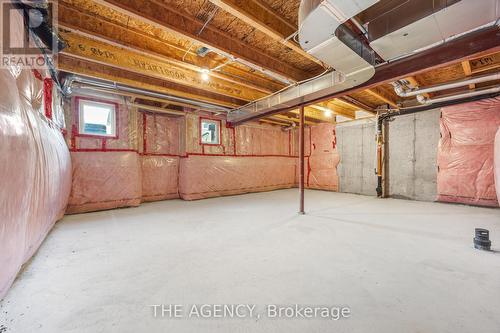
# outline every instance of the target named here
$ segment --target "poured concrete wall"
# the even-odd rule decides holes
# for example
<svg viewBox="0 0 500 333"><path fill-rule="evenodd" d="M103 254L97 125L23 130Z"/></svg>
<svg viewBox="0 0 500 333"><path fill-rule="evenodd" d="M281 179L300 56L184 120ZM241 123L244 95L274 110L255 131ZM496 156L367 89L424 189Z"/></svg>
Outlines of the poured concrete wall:
<svg viewBox="0 0 500 333"><path fill-rule="evenodd" d="M439 121L440 115L440 109L433 110L397 117L389 124L386 137L388 141L388 158L386 186L391 197L428 201L435 201L437 193L437 151L440 135Z"/></svg>
<svg viewBox="0 0 500 333"><path fill-rule="evenodd" d="M376 190L377 182L375 174L375 145L376 123L374 118L338 124L336 128L337 142L337 147L340 157L340 163L338 167L339 183L339 191L341 192L362 194L367 195L376 195Z"/></svg>
<svg viewBox="0 0 500 333"><path fill-rule="evenodd" d="M386 140L388 156L386 158L388 195L392 197L428 201L436 200L437 188L436 182L437 176L437 150L440 133L439 126L440 110L431 110L405 116L398 116L388 123ZM367 195L376 195L377 180L375 175L376 123L374 118L338 124L336 129L338 150L340 155L340 163L338 168L339 180L339 191Z"/></svg>

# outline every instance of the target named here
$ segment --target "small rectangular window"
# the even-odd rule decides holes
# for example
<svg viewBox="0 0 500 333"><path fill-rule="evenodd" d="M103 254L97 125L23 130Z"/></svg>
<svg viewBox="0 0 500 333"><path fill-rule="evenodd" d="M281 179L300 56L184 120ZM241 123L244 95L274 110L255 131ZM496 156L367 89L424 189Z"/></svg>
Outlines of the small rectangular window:
<svg viewBox="0 0 500 333"><path fill-rule="evenodd" d="M220 120L201 119L201 124L200 128L201 132L201 143L204 144L211 144L216 145L220 144Z"/></svg>
<svg viewBox="0 0 500 333"><path fill-rule="evenodd" d="M90 100L85 100L81 99L78 104L79 112L79 133L86 135L110 137L116 137L116 104L112 103L99 102Z"/></svg>

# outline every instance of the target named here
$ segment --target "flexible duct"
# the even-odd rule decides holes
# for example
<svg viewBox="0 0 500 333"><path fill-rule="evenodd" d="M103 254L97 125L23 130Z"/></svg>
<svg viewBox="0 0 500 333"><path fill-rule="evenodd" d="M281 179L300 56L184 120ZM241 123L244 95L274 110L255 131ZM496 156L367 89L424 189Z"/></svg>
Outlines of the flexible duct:
<svg viewBox="0 0 500 333"><path fill-rule="evenodd" d="M420 95L427 93L455 88L465 86L471 84L475 84L489 81L500 80L500 72L492 74L490 74L467 79L463 80L459 80L443 84L435 85L419 89L415 89L405 90L405 87L399 82L393 82L392 84L395 92L398 96L403 97L408 97Z"/></svg>

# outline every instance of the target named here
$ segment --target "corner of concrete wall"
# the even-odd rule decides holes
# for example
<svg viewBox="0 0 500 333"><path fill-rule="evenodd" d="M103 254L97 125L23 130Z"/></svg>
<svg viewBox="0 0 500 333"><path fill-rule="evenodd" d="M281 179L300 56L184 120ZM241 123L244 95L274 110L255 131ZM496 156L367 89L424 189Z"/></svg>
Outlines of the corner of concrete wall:
<svg viewBox="0 0 500 333"><path fill-rule="evenodd" d="M440 115L439 108L427 111L396 117L389 124L386 136L386 142L388 143L386 161L387 175L386 179L389 197L427 201L435 201L437 193L437 151L440 133L439 121Z"/></svg>
<svg viewBox="0 0 500 333"><path fill-rule="evenodd" d="M337 142L337 147L340 157L340 162L338 167L339 181L339 192L353 193L367 195L376 195L375 156L375 144L376 122L375 118L372 118L337 124L336 128Z"/></svg>

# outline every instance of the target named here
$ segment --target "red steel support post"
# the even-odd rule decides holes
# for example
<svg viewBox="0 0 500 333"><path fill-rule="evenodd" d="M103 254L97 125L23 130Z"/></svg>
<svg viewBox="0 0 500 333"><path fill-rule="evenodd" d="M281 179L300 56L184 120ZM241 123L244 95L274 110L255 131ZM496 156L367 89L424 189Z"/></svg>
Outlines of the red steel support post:
<svg viewBox="0 0 500 333"><path fill-rule="evenodd" d="M300 203L300 207L299 214L305 214L304 207L304 157L305 153L304 150L305 146L304 142L305 138L304 133L304 106L300 107L299 121L300 119L299 132L299 181Z"/></svg>

